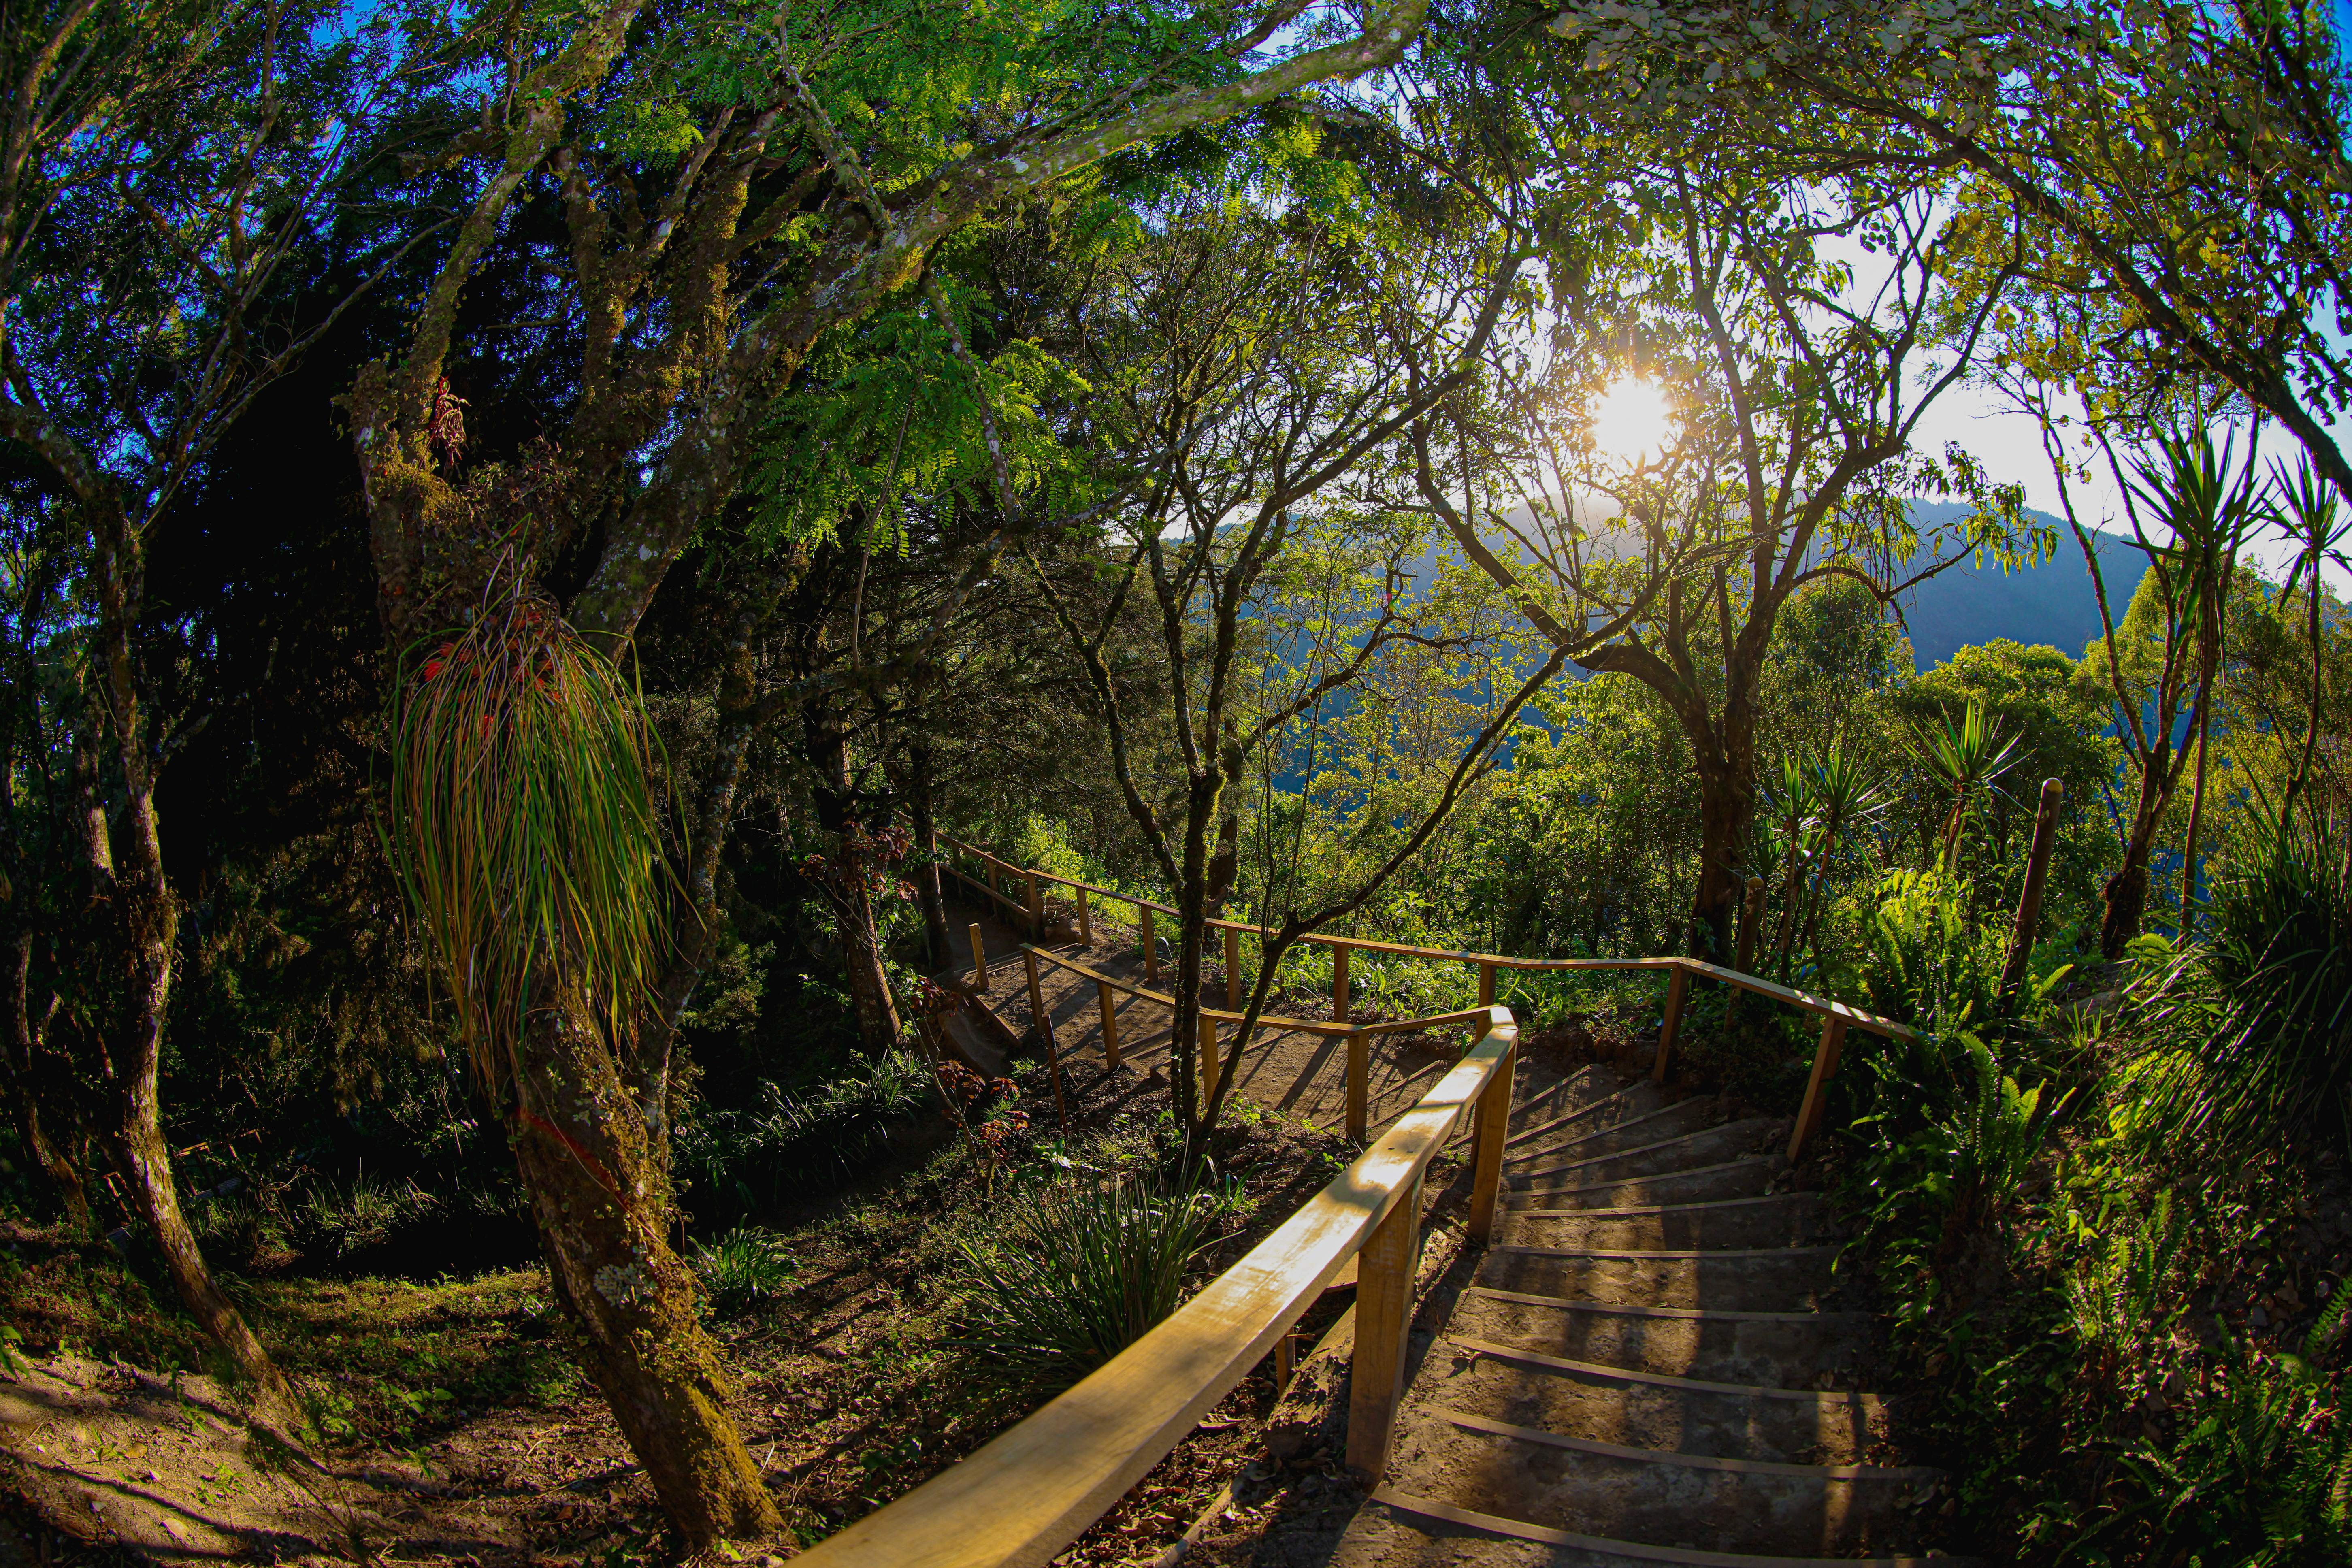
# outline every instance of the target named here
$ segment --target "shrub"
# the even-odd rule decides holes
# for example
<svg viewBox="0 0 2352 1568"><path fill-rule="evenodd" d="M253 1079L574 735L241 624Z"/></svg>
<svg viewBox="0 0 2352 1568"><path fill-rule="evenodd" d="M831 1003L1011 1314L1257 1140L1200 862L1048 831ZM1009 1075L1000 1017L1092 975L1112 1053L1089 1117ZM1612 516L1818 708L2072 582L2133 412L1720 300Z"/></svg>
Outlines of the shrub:
<svg viewBox="0 0 2352 1568"><path fill-rule="evenodd" d="M2299 1355L2248 1356L2191 1408L2180 1436L2169 1445L2144 1441L2124 1462L2146 1500L2123 1513L2115 1524L2145 1529L2151 1539L2141 1561L2242 1563L2252 1568L2342 1564L2352 1555L2352 1425L2333 1404L2328 1380L2316 1364L2343 1330L2348 1296L2340 1293L2336 1307L2313 1329Z"/></svg>
<svg viewBox="0 0 2352 1568"><path fill-rule="evenodd" d="M1882 879L1868 893L1877 903L1862 923L1861 986L1873 1010L1904 1022L1933 1020L1945 1030L1988 1023L1994 1015L2003 955L2003 935L1998 929L1979 927L1969 916L1969 885L1958 877L1938 871L1897 870Z"/></svg>
<svg viewBox="0 0 2352 1568"><path fill-rule="evenodd" d="M2176 961L2153 1010L2143 1071L2146 1129L2174 1147L2200 1149L2217 1171L2233 1168L2250 1155L2287 1145L2342 1146L2352 1138L2352 873L2341 851L2341 825L2311 819L2299 828L2256 809L2255 850L2243 867L2215 879L2211 947Z"/></svg>
<svg viewBox="0 0 2352 1568"><path fill-rule="evenodd" d="M1056 1182L1014 1200L990 1237L965 1237L958 1244L966 1276L962 1341L983 1362L988 1375L1009 1388L1045 1394L1068 1387L1127 1347L1176 1310L1189 1266L1213 1238L1215 1201L1164 1183L1116 1176Z"/></svg>
<svg viewBox="0 0 2352 1568"><path fill-rule="evenodd" d="M752 1227L738 1226L713 1243L696 1245L692 1262L710 1310L720 1316L735 1316L783 1293L792 1284L796 1269L777 1235Z"/></svg>
<svg viewBox="0 0 2352 1568"><path fill-rule="evenodd" d="M929 1068L911 1051L893 1051L876 1058L855 1059L841 1075L802 1093L787 1093L770 1081L760 1086L763 1100L750 1110L733 1110L699 1106L678 1130L676 1163L694 1188L741 1212L790 1195L838 1184L889 1152L889 1127L918 1113L929 1102L935 1085Z"/></svg>

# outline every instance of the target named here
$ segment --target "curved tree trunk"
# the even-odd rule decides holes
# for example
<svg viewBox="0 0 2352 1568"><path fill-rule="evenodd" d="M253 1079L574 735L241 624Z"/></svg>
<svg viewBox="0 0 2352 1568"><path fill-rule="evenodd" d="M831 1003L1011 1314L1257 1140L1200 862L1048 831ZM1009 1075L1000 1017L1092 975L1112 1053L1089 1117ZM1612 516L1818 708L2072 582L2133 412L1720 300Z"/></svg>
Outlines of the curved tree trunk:
<svg viewBox="0 0 2352 1568"><path fill-rule="evenodd" d="M908 801L916 847L928 860L915 879L924 918L928 958L933 970L952 964L953 959L944 905L942 873L938 862L938 837L931 804L932 756L929 744L917 741L908 750Z"/></svg>
<svg viewBox="0 0 2352 1568"><path fill-rule="evenodd" d="M68 1223L79 1233L88 1234L93 1226L86 1184L78 1162L58 1142L44 1109L57 1104L43 1037L47 1025L35 1023L30 1006L29 982L33 940L31 931L20 929L11 935L8 984L8 1028L6 1062L17 1132L26 1152L56 1190Z"/></svg>
<svg viewBox="0 0 2352 1568"><path fill-rule="evenodd" d="M782 1517L722 1401L730 1387L715 1347L702 1325L693 1272L667 1242L673 1193L640 1108L602 1043L558 1007L538 1009L522 1038L508 1124L518 1169L530 1198L553 1289L581 1363L604 1396L668 1517L694 1551L721 1540L759 1540L781 1530Z"/></svg>
<svg viewBox="0 0 2352 1568"><path fill-rule="evenodd" d="M89 866L100 1009L98 1023L113 1087L110 1123L98 1131L130 1189L129 1198L150 1226L183 1302L255 1386L257 1415L292 1435L306 1425L292 1389L211 1274L178 1201L168 1147L160 1126L160 1058L174 966L179 903L165 875L154 803L152 740L142 707L131 640L137 566L126 519L109 496L93 521L91 574L99 598L103 721L110 727L124 784L121 809L110 816L89 788L82 844ZM84 785L94 784L95 736L77 736L76 769Z"/></svg>
<svg viewBox="0 0 2352 1568"><path fill-rule="evenodd" d="M2110 963L2122 958L2126 944L2141 931L2151 887L2149 866L2155 841L2172 793L2173 773L2163 748L2142 770L2142 784L2120 868L2108 878L2103 891L2104 904L2100 945L2103 959Z"/></svg>
<svg viewBox="0 0 2352 1568"><path fill-rule="evenodd" d="M849 884L840 921L843 958L859 1030L861 1047L871 1056L888 1051L898 1041L900 1022L884 964L884 955L870 891L861 879Z"/></svg>

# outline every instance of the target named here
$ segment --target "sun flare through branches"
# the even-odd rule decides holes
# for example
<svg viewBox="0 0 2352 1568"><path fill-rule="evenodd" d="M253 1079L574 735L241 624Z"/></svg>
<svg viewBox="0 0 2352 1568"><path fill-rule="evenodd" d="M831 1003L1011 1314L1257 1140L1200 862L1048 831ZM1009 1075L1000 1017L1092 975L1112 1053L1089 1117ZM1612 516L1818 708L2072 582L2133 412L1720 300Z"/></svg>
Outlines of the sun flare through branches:
<svg viewBox="0 0 2352 1568"><path fill-rule="evenodd" d="M1588 405L1589 430L1597 454L1632 465L1641 465L1661 454L1673 439L1676 415L1664 391L1653 382L1628 376L1618 378Z"/></svg>

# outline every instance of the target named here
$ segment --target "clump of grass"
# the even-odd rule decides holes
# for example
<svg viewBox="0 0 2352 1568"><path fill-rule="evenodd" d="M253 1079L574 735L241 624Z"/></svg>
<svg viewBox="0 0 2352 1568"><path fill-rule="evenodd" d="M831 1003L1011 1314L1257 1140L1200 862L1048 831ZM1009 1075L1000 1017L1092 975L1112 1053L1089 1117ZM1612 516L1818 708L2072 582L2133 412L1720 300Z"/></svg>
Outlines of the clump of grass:
<svg viewBox="0 0 2352 1568"><path fill-rule="evenodd" d="M962 1341L991 1379L1009 1390L1047 1394L1070 1386L1129 1346L1177 1309L1190 1267L1215 1237L1215 1205L1170 1183L1116 1175L1058 1181L1015 1197L987 1237L963 1238L960 1244L965 1296Z"/></svg>
<svg viewBox="0 0 2352 1568"><path fill-rule="evenodd" d="M2257 809L2254 852L2241 868L2215 879L2210 949L2178 959L2150 1018L2152 1051L2140 1063L2141 1127L2169 1147L2199 1149L2208 1167L2223 1171L2279 1147L2340 1147L2352 1139L2352 868L2341 851L2347 825L2311 816L2300 825Z"/></svg>
<svg viewBox="0 0 2352 1568"><path fill-rule="evenodd" d="M889 1152L889 1128L922 1111L933 1094L933 1077L925 1063L912 1052L894 1051L856 1061L842 1074L808 1090L790 1095L771 1082L761 1084L763 1102L740 1111L697 1106L678 1131L676 1159L694 1187L743 1212L845 1179Z"/></svg>
<svg viewBox="0 0 2352 1568"><path fill-rule="evenodd" d="M736 1317L786 1292L793 1284L797 1270L779 1236L753 1227L740 1226L711 1243L697 1244L692 1261L710 1309L720 1317Z"/></svg>

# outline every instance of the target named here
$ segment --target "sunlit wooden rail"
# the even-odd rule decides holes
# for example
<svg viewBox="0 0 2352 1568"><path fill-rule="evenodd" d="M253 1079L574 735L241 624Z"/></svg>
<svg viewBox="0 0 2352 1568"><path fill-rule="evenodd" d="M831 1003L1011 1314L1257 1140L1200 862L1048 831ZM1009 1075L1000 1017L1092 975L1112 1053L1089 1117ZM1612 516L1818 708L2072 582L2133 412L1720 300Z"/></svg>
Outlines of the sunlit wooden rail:
<svg viewBox="0 0 2352 1568"><path fill-rule="evenodd" d="M1311 932L1302 940L1333 950L1332 1019L1261 1016L1255 1027L1349 1037L1349 1134L1365 1139L1365 1059L1371 1035L1467 1025L1472 1047L1425 1096L1401 1115L1339 1176L1242 1259L1121 1354L963 1461L803 1554L820 1568L932 1568L1044 1564L1067 1547L1177 1445L1286 1334L1352 1257L1359 1267L1346 1456L1349 1466L1376 1485L1385 1470L1402 1392L1426 1171L1466 1115L1475 1116L1469 1242L1485 1246L1495 1229L1520 1027L1510 1010L1493 1000L1498 971L1661 969L1670 983L1652 1076L1663 1079L1693 977L1718 981L1820 1016L1824 1021L1808 1089L1789 1145L1792 1159L1813 1129L1847 1029L1907 1038L1905 1026L1846 1005L1691 958L1532 960ZM1159 979L1153 916L1178 914L1171 906L998 859L970 845L945 840L981 863L982 877L946 868L1026 925L1033 939L1022 948L1034 1018L1047 1022L1038 964L1070 970L1097 986L1107 1062L1118 1063L1117 993L1174 1008L1175 997L1081 963L1044 946L1045 889L1071 889L1082 941L1093 947L1092 899L1133 906L1149 983ZM1477 1006L1421 1018L1358 1025L1349 1017L1347 954L1358 950L1474 964L1480 975ZM1272 934L1246 922L1211 920L1224 935L1227 1009L1202 1008L1201 1072L1232 1074L1244 1045L1238 1032L1221 1058L1215 1027L1239 1022L1239 936ZM987 989L986 957L976 925L971 934L978 984ZM1023 892L1017 900L997 887L1002 875Z"/></svg>
<svg viewBox="0 0 2352 1568"><path fill-rule="evenodd" d="M1253 1250L1127 1351L963 1461L803 1554L803 1561L829 1568L1045 1563L1066 1548L1152 1468L1271 1351L1352 1257L1359 1262L1347 1458L1350 1467L1376 1479L1385 1469L1404 1377L1425 1172L1465 1114L1475 1114L1470 1240L1483 1244L1494 1227L1519 1030L1508 1008L1493 1005L1410 1024L1470 1023L1479 1037L1461 1060L1340 1174Z"/></svg>
<svg viewBox="0 0 2352 1568"><path fill-rule="evenodd" d="M1545 959L1431 948L1365 938L1310 931L1297 940L1332 951L1332 1019L1345 1026L1349 1015L1349 952L1356 950L1464 963L1478 972L1480 1005L1494 1002L1497 972L1659 970L1670 976L1651 1077L1664 1080L1693 978L1706 979L1759 994L1822 1018L1805 1096L1792 1127L1787 1154L1793 1162L1818 1130L1825 1104L1825 1086L1839 1064L1846 1034L1853 1028L1895 1039L1912 1037L1907 1027L1853 1005L1690 957ZM1029 929L1034 943L1044 940L1045 889L1057 887L1071 889L1083 941L1092 946L1092 899L1132 905L1148 980L1159 979L1154 915L1179 916L1174 907L1043 870L1013 865L961 840L941 834L939 840L980 863L983 875L976 878L951 865L945 868L969 888L1012 911ZM1241 982L1240 937L1275 935L1260 925L1213 917L1206 923L1223 933L1227 1009L1238 1009ZM1266 1027L1355 1036L1359 1027L1270 1017L1260 1022ZM1357 1047L1351 1043L1349 1136L1360 1142L1366 1135L1355 1092ZM1097 986L1111 985L1172 1005L1172 998L1096 976ZM1203 1009L1202 1017L1238 1022L1239 1012ZM1000 875L1024 891L1017 900L996 886Z"/></svg>

